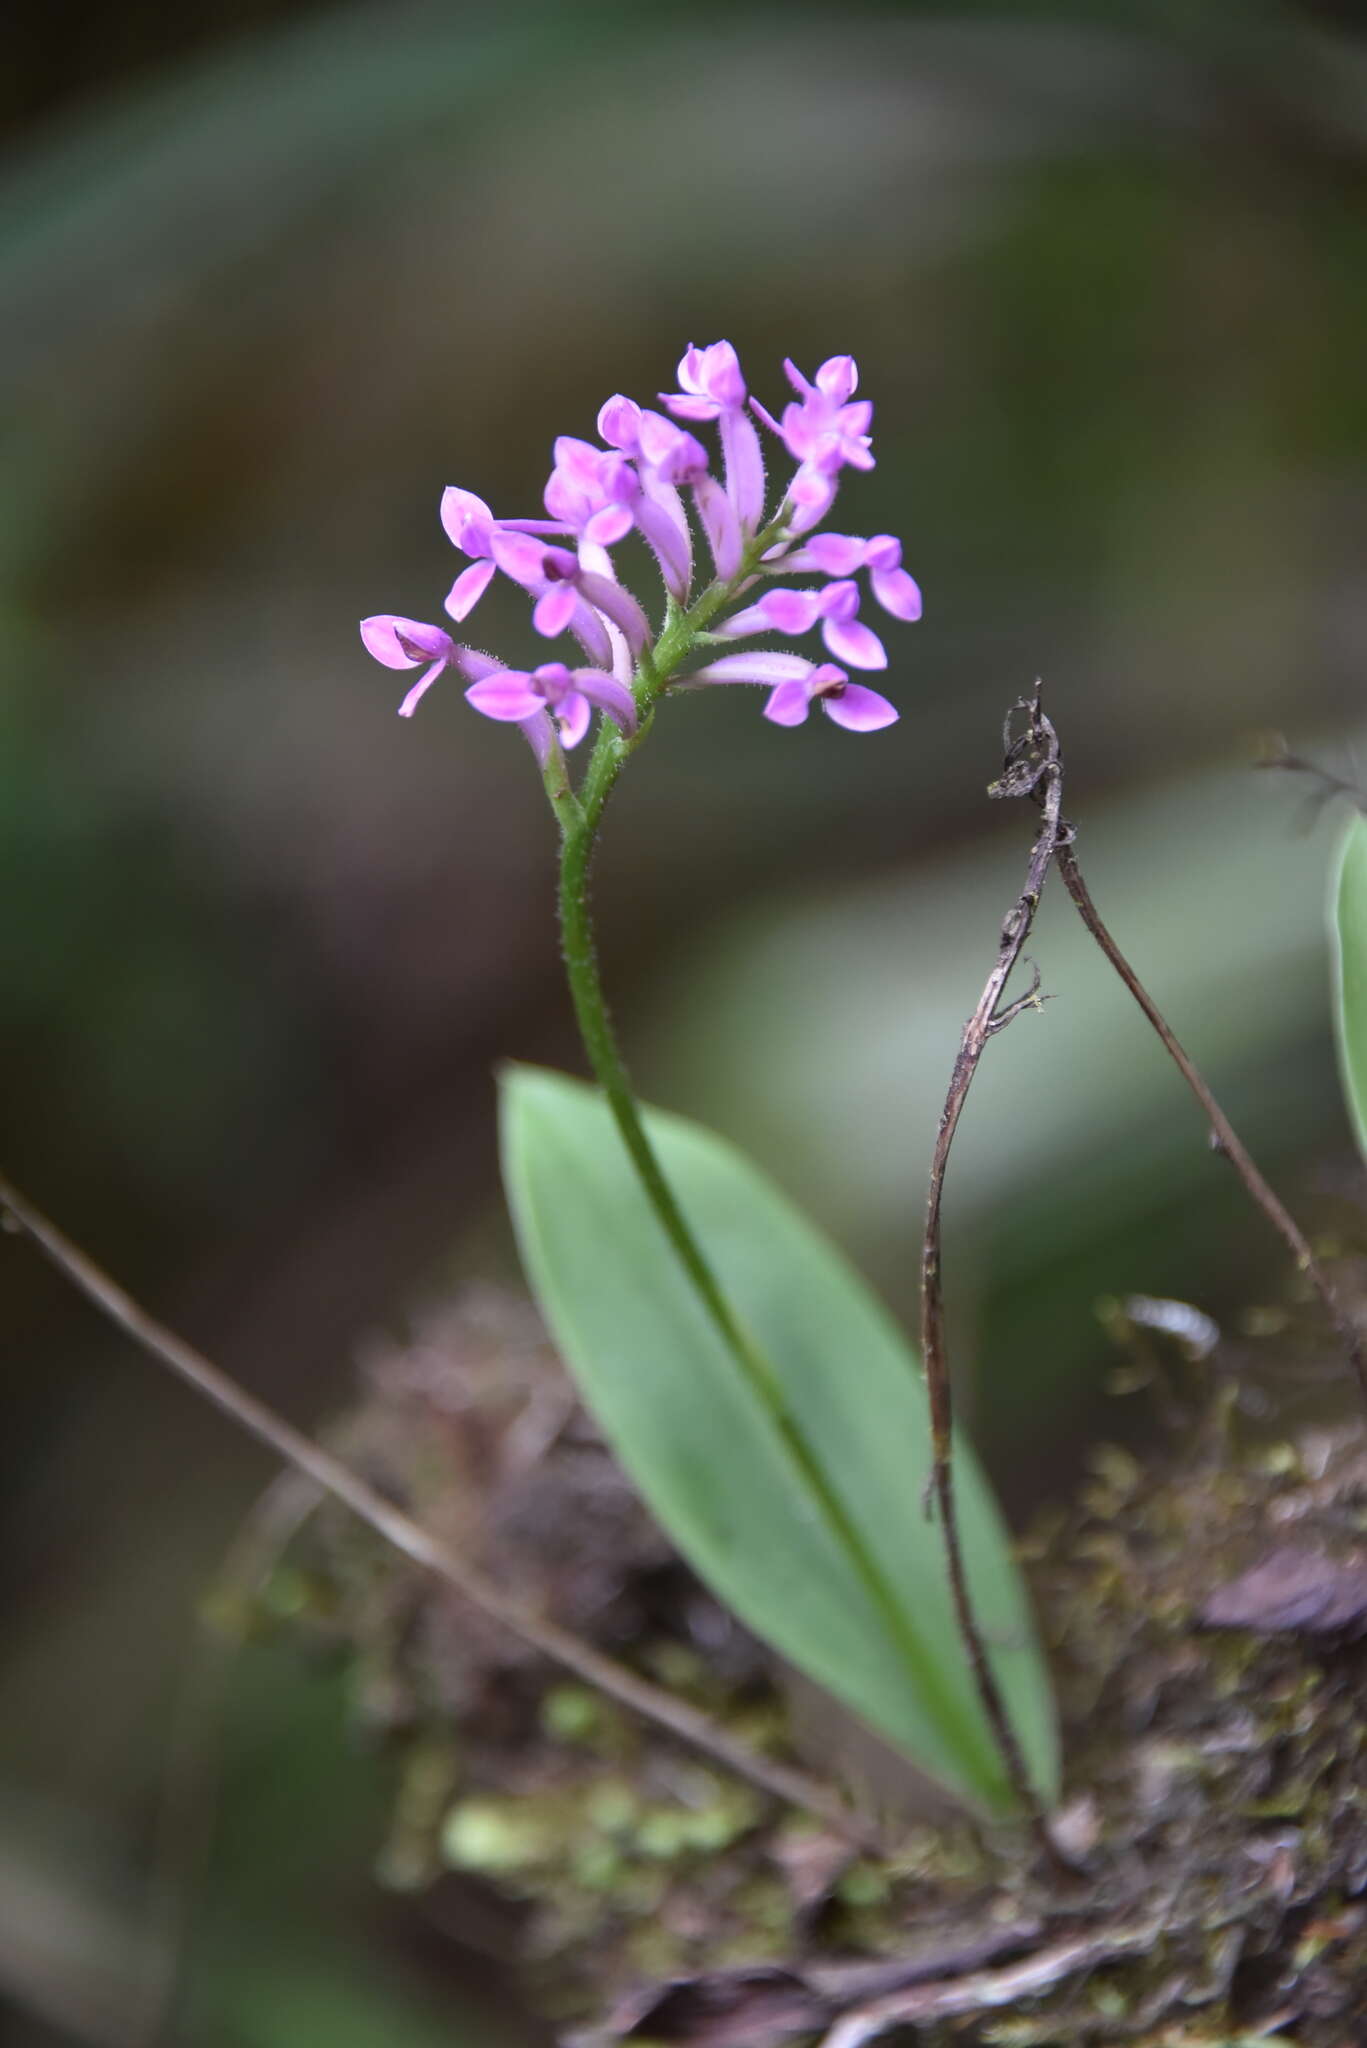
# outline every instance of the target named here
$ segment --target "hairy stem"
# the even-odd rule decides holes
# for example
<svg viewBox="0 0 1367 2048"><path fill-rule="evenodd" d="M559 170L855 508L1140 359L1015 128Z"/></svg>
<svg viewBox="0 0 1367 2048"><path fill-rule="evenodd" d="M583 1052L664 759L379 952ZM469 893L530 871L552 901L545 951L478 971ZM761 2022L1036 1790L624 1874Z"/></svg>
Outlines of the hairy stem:
<svg viewBox="0 0 1367 2048"><path fill-rule="evenodd" d="M558 905L563 958L576 1021L589 1063L610 1107L647 1198L708 1315L750 1380L773 1408L778 1404L773 1373L743 1328L686 1219L649 1140L612 1025L598 963L590 896L591 869L603 812L629 756L646 737L658 701L704 629L730 599L774 536L771 528L751 543L736 578L709 586L686 613L672 608L656 645L643 656L634 684L640 724L630 739L604 718L578 797L570 793L558 746L546 770L546 788L561 829Z"/></svg>
<svg viewBox="0 0 1367 2048"><path fill-rule="evenodd" d="M605 1095L647 1197L707 1313L750 1379L761 1384L771 1405L775 1397L771 1379L747 1337L684 1216L647 1135L608 1012L598 964L589 893L589 871L596 839L588 823L571 829L563 840L559 887L559 908L563 955L577 1024L590 1065Z"/></svg>

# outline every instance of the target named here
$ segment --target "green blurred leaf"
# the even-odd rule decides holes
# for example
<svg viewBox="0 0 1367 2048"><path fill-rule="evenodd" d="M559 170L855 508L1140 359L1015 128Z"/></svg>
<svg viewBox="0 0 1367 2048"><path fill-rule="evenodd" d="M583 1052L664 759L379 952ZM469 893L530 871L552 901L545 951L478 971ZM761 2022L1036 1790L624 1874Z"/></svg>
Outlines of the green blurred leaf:
<svg viewBox="0 0 1367 2048"><path fill-rule="evenodd" d="M1355 816L1343 841L1335 892L1338 976L1338 998L1335 1011L1344 1090L1359 1146L1367 1158L1367 817Z"/></svg>
<svg viewBox="0 0 1367 2048"><path fill-rule="evenodd" d="M854 1534L847 1539L818 1499L765 1402L743 1376L697 1299L643 1194L607 1108L596 1090L557 1074L519 1066L504 1073L502 1095L503 1172L527 1272L556 1340L613 1447L671 1536L715 1592L776 1649L840 1698L958 1798L988 1813L1009 1812L1012 1800L952 1620L938 1530L921 1509L930 1453L924 1392L913 1354L878 1302L816 1229L736 1150L702 1128L655 1111L646 1116L652 1142L715 1271L778 1375L782 1399ZM1035 1779L1048 1798L1057 1786L1056 1741L1050 1687L1006 1535L971 1453L958 1456L960 1504L971 1581L997 1674ZM870 1589L881 1577L888 1606Z"/></svg>

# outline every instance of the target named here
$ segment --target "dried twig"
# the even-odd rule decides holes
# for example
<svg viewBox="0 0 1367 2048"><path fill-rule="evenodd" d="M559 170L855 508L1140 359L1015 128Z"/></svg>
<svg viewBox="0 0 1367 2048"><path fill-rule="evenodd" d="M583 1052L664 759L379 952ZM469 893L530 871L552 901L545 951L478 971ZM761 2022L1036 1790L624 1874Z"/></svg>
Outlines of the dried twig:
<svg viewBox="0 0 1367 2048"><path fill-rule="evenodd" d="M1061 829L1062 765L1055 729L1042 711L1038 687L1034 696L1019 701L1006 723L1004 773L988 792L995 797L1034 796L1044 813L1031 853L1025 884L1002 925L997 958L961 1037L933 1152L922 1261L921 1338L931 1420L932 1460L928 1497L937 1504L956 1619L982 1706L1017 1800L1052 1863L1072 1873L1074 1866L1053 1838L990 1661L968 1587L954 1491L952 1395L945 1343L941 1267L941 1211L946 1171L954 1137L978 1065L989 1039L1040 998L1038 974L1029 993L1001 1007L1004 992L1032 925L1050 865L1057 854ZM1012 740L1011 718L1023 709L1029 722L1023 734Z"/></svg>
<svg viewBox="0 0 1367 2048"><path fill-rule="evenodd" d="M516 1637L596 1689L775 1798L808 1811L861 1848L878 1850L882 1839L873 1823L851 1811L828 1786L755 1750L704 1713L589 1646L572 1633L525 1607L399 1510L343 1462L287 1422L198 1351L147 1313L1 1175L0 1211L37 1244L54 1266L116 1326L275 1454L341 1502L401 1554L443 1582Z"/></svg>
<svg viewBox="0 0 1367 2048"><path fill-rule="evenodd" d="M1209 1123L1213 1148L1229 1162L1252 1200L1286 1244L1297 1265L1313 1285L1343 1345L1363 1398L1367 1403L1367 1357L1361 1337L1300 1228L1260 1172L1192 1060L1185 1051L1099 915L1078 865L1069 829L1057 849L1058 872L1088 930L1138 1004L1197 1101Z"/></svg>
<svg viewBox="0 0 1367 2048"><path fill-rule="evenodd" d="M1023 889L1004 922L996 962L961 1039L933 1155L922 1268L922 1344L932 1428L932 1470L927 1493L938 1505L956 1617L980 1697L1012 1786L1037 1836L1055 1863L1069 1864L1051 1835L989 1661L968 1590L954 1498L952 1455L952 1395L945 1350L941 1272L941 1207L949 1155L969 1088L988 1040L1023 1011L1040 1003L1038 971L1027 993L1002 1006L1003 994L1033 921L1048 871L1053 861L1086 926L1143 1011L1208 1118L1214 1146L1233 1166L1249 1195L1275 1229L1317 1291L1344 1347L1367 1402L1367 1358L1362 1339L1297 1224L1263 1177L1210 1090L1104 924L1086 886L1074 851L1074 829L1062 816L1062 763L1056 730L1042 710L1039 688L1012 708L1005 732L1005 772L989 793L996 797L1028 795L1040 807L1041 819ZM1323 774L1282 751L1274 764L1316 773L1332 793L1363 797L1353 786ZM1023 710L1028 720L1025 731L1013 740L1010 719Z"/></svg>

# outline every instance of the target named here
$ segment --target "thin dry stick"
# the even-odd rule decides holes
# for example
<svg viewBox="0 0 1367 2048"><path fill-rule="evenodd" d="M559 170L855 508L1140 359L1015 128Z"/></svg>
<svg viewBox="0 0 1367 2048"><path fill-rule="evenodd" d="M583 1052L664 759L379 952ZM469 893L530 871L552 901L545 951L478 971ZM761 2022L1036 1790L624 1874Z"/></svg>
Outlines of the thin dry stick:
<svg viewBox="0 0 1367 2048"><path fill-rule="evenodd" d="M1344 1347L1365 1403L1367 1399L1367 1360L1361 1336L1343 1307L1301 1229L1264 1178L1199 1072L1099 916L1073 852L1071 832L1066 829L1056 851L1059 874L1087 928L1140 1007L1209 1121L1214 1147L1230 1163L1250 1197L1288 1247L1296 1263L1311 1281Z"/></svg>
<svg viewBox="0 0 1367 2048"><path fill-rule="evenodd" d="M968 1588L954 1491L952 1398L945 1342L941 1270L942 1200L949 1155L969 1090L987 1042L1027 1007L1038 1005L1039 976L1026 994L998 1008L1031 926L1058 843L1062 794L1062 767L1056 735L1035 694L1012 708L1025 711L1029 722L1024 734L1012 742L1009 715L1004 735L1006 758L1003 776L989 792L998 797L1036 795L1043 812L1023 888L1002 925L997 959L961 1038L933 1152L922 1262L921 1339L931 1421L932 1467L927 1497L937 1503L955 1614L981 1703L1017 1800L1051 1861L1071 1873L1075 1868L1053 1839L989 1659Z"/></svg>
<svg viewBox="0 0 1367 2048"><path fill-rule="evenodd" d="M54 1266L114 1324L276 1455L337 1498L403 1556L448 1585L508 1631L591 1686L779 1800L809 1811L846 1839L875 1852L883 1845L875 1825L850 1811L829 1787L756 1751L700 1711L590 1647L568 1631L523 1606L401 1512L343 1462L296 1429L191 1346L147 1313L1 1175L0 1210L38 1245Z"/></svg>

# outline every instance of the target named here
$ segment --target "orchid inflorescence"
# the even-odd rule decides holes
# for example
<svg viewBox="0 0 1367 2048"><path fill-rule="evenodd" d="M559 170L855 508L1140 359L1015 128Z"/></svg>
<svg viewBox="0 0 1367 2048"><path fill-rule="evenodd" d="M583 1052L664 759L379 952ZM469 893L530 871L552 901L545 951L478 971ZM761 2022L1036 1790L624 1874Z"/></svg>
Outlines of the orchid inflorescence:
<svg viewBox="0 0 1367 2048"><path fill-rule="evenodd" d="M871 469L871 403L855 399L858 369L848 355L828 359L811 382L788 360L784 367L795 394L777 420L748 394L734 346L722 340L704 348L689 346L678 366L679 391L662 394L663 414L617 394L601 407L597 425L605 446L562 435L543 497L548 518L496 519L482 499L456 486L443 492L440 519L451 542L468 560L444 601L450 619L464 623L499 572L534 598L533 626L546 639L572 634L585 660L573 668L558 659L521 671L456 640L442 627L382 613L360 623L368 652L389 668L423 670L399 708L405 718L448 666L464 678L467 700L487 717L520 725L540 764L583 739L596 708L630 739L665 688L742 683L768 687L765 716L778 725L802 724L814 702L846 729L873 732L899 716L883 695L850 679L847 670L876 671L888 666L884 644L858 616L860 569L882 609L905 622L919 618L922 600L893 535L861 537L817 530L835 501L843 468ZM640 602L618 579L610 550L635 530L653 553L667 594L664 623L656 634ZM774 648L712 654L715 645L762 634L801 636L819 627L829 662ZM756 421L778 438L796 467L768 518L763 453ZM711 556L713 577L695 594L694 537L685 492ZM715 423L722 453L722 481L711 473L709 452L689 426ZM755 587L780 575L824 578L816 587ZM710 658L682 672L700 646Z"/></svg>

